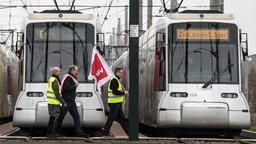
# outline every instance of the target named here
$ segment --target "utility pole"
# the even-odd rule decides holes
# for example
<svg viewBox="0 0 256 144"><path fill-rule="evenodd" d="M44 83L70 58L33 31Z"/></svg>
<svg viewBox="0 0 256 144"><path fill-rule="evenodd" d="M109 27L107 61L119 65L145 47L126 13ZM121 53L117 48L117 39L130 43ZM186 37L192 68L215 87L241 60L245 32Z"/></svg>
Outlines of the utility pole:
<svg viewBox="0 0 256 144"><path fill-rule="evenodd" d="M152 0L148 0L148 4L146 5L148 5L147 10L147 16L148 14L147 19L147 29L149 29L149 28L152 24L152 3L153 5Z"/></svg>
<svg viewBox="0 0 256 144"><path fill-rule="evenodd" d="M139 2L139 31L142 31L143 29L143 15L142 17L143 11L143 0L138 0Z"/></svg>
<svg viewBox="0 0 256 144"><path fill-rule="evenodd" d="M112 29L112 46L116 46L116 34L114 26Z"/></svg>
<svg viewBox="0 0 256 144"><path fill-rule="evenodd" d="M128 46L129 42L128 41L128 33L129 35L128 27L129 25L128 20L129 22L128 15L128 11L129 9L127 4L125 7L125 30L124 43L125 46Z"/></svg>
<svg viewBox="0 0 256 144"><path fill-rule="evenodd" d="M118 18L117 31L116 33L118 34L116 34L117 46L122 46L122 45L121 41L122 43L121 38L121 18Z"/></svg>
<svg viewBox="0 0 256 144"><path fill-rule="evenodd" d="M128 20L129 22L128 15L128 11L129 9L127 4L125 7L125 33L128 33L128 25L129 27Z"/></svg>
<svg viewBox="0 0 256 144"><path fill-rule="evenodd" d="M129 67L130 75L129 79L130 83L129 96L129 140L138 140L138 86L138 78L139 80L138 73L138 69L139 69L138 65L138 61L139 37L139 13L143 11L139 11L139 1L143 1L141 0L130 0L129 19L130 19L129 36Z"/></svg>

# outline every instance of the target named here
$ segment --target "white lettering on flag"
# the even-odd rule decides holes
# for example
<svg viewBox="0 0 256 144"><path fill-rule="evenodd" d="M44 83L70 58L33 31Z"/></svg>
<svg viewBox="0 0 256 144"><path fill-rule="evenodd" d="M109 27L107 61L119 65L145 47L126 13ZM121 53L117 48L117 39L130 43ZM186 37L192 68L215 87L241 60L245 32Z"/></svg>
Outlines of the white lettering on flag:
<svg viewBox="0 0 256 144"><path fill-rule="evenodd" d="M97 70L96 75L96 77L99 77L100 74L103 73L103 68L101 66L101 68Z"/></svg>

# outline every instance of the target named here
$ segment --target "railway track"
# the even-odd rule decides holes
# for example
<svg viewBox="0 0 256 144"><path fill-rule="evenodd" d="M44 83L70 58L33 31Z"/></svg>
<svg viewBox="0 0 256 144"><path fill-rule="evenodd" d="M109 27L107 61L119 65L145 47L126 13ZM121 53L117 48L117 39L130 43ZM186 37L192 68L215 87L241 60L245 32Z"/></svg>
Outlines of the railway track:
<svg viewBox="0 0 256 144"><path fill-rule="evenodd" d="M128 137L119 137L121 136L115 137L91 137L90 139L73 137L59 137L53 138L41 137L37 137L17 136L0 136L0 142L4 142L7 144L12 142L13 141L20 142L41 143L49 143L56 142L65 144L66 143L78 143L82 142L89 143L150 143L148 144L155 143L161 143L182 144L255 144L256 140L254 139L229 139L209 138L178 138L172 137L174 138L158 137L143 137L138 139L140 140L136 141L130 141Z"/></svg>
<svg viewBox="0 0 256 144"><path fill-rule="evenodd" d="M45 144L55 142L66 144L67 143L71 144L75 143L79 143L83 142L88 143L161 143L182 144L252 144L256 143L256 138L252 137L252 134L249 134L251 138L247 138L244 136L240 136L233 138L235 139L219 138L204 138L206 137L200 138L178 137L173 136L169 137L155 137L151 136L151 137L141 134L139 135L139 139L140 140L131 142L128 136L122 135L122 132L118 132L121 130L120 129L115 123L114 128L112 131L113 137L90 137L89 139L85 138L73 137L70 136L64 137L49 138L44 136L30 136L22 134L22 133L19 128L14 128L11 123L6 123L8 124L0 125L1 132L0 135L0 143L12 144L14 142L27 142L39 144L39 143L43 143ZM245 132L249 133L249 130Z"/></svg>

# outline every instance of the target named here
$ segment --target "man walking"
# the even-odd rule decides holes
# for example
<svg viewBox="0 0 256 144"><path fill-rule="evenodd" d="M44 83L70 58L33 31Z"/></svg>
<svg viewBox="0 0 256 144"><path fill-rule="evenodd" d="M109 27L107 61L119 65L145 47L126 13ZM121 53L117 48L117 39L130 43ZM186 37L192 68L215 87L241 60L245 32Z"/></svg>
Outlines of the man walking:
<svg viewBox="0 0 256 144"><path fill-rule="evenodd" d="M61 73L61 72L60 68L56 67L54 67L52 71L53 74L52 75L48 82L47 93L47 94L48 112L50 116L48 124L47 133L47 137L53 137L58 136L56 133L56 129L58 120L57 120L60 114L60 103L62 103L65 108L66 104L61 95L60 89L60 85L61 83L59 77Z"/></svg>
<svg viewBox="0 0 256 144"><path fill-rule="evenodd" d="M108 104L110 108L110 112L106 123L104 128L103 135L106 136L110 136L110 132L109 132L112 125L115 120L120 123L120 124L124 130L127 135L129 134L128 127L128 122L125 117L122 111L122 103L124 100L124 96L126 95L127 97L128 93L127 91L123 89L122 85L119 80L121 78L124 76L124 70L121 68L116 68L115 71L115 76L109 81L108 86Z"/></svg>
<svg viewBox="0 0 256 144"><path fill-rule="evenodd" d="M74 65L71 65L69 69L69 70L68 74L65 75L62 80L62 94L63 98L66 102L67 103L67 107L63 107L61 110L61 113L59 118L58 127L58 131L61 132L61 129L62 123L65 117L67 112L69 111L73 119L75 127L75 129L77 137L84 137L88 138L88 134L85 134L82 127L80 123L80 117L78 112L77 107L75 100L76 96L76 89L79 85L78 81L76 79L78 72L78 67Z"/></svg>

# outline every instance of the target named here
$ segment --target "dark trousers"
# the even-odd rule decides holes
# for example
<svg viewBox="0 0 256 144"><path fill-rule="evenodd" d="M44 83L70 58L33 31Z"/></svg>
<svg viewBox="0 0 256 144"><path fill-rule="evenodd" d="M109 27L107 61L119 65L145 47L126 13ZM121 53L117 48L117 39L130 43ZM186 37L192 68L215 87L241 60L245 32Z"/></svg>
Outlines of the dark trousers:
<svg viewBox="0 0 256 144"><path fill-rule="evenodd" d="M77 136L81 136L85 134L82 127L81 127L79 114L77 109L76 102L74 101L67 101L66 104L67 102L67 107L63 107L62 106L61 111L58 122L58 130L60 133L62 125L62 124L65 117L68 111L70 113L73 119L75 127L76 134Z"/></svg>
<svg viewBox="0 0 256 144"><path fill-rule="evenodd" d="M109 135L109 132L112 125L114 121L117 121L122 127L127 135L129 134L128 125L128 121L125 117L122 111L122 108L121 103L109 103L110 111L109 115L104 128L104 135Z"/></svg>
<svg viewBox="0 0 256 144"><path fill-rule="evenodd" d="M57 126L57 120L58 122L57 117L53 116L50 116L49 119L47 131L47 135L50 135L54 133Z"/></svg>

